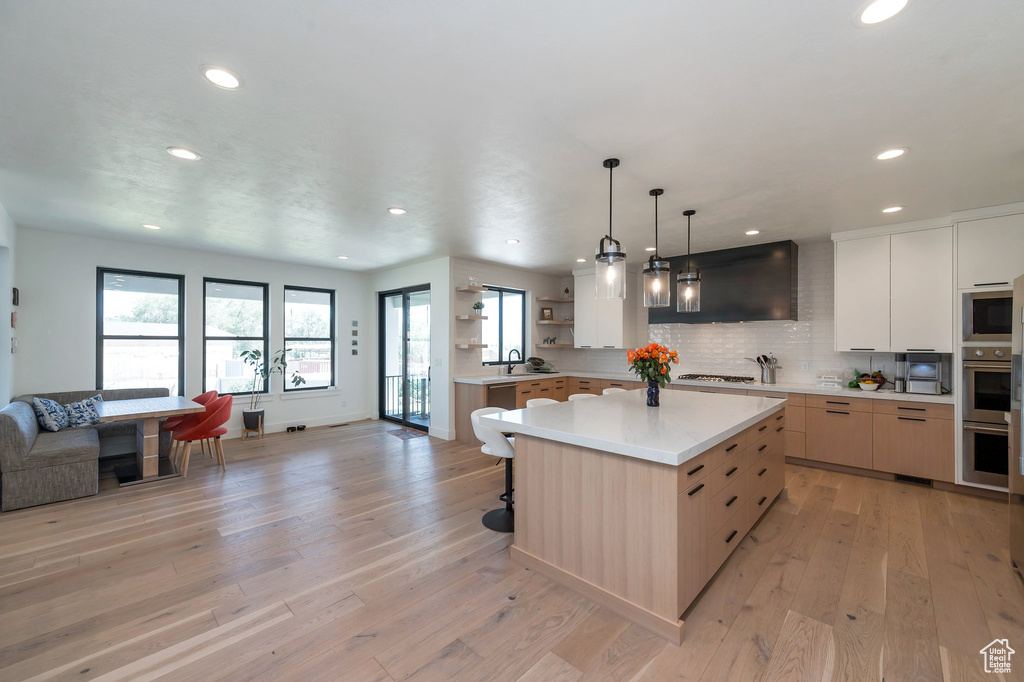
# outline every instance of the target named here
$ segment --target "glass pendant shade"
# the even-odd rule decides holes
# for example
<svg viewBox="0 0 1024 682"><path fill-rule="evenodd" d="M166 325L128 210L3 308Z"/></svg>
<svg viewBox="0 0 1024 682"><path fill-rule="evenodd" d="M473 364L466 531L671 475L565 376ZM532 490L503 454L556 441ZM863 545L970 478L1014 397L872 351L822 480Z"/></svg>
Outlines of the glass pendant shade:
<svg viewBox="0 0 1024 682"><path fill-rule="evenodd" d="M625 253L621 251L619 243L606 237L602 239L601 244L595 258L595 275L596 295L597 299L624 299L626 294L626 274Z"/></svg>
<svg viewBox="0 0 1024 682"><path fill-rule="evenodd" d="M700 312L700 275L698 270L695 269L690 271L680 272L677 276L677 312L683 313Z"/></svg>
<svg viewBox="0 0 1024 682"><path fill-rule="evenodd" d="M656 260L652 257L644 267L643 272L644 294L644 307L653 308L661 308L670 306L671 286L671 270L669 261Z"/></svg>

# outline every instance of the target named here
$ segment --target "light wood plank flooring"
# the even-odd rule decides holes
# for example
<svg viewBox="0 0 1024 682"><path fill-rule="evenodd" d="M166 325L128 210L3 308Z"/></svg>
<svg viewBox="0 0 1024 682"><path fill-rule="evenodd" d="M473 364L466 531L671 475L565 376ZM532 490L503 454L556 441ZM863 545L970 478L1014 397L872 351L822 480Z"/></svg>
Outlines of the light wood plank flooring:
<svg viewBox="0 0 1024 682"><path fill-rule="evenodd" d="M226 441L227 474L196 453L188 478L121 490L109 485L97 496L0 516L0 680L204 680L591 680L983 680L979 649L997 636L1024 652L1024 590L1007 565L1005 506L994 501L801 467L787 468L787 491L746 538L687 616L686 642L677 648L528 569L509 562L507 537L484 529L479 516L499 504L503 470L473 447L423 437L402 439L388 432L398 427L378 422L362 422L343 427L269 436L261 441Z"/></svg>

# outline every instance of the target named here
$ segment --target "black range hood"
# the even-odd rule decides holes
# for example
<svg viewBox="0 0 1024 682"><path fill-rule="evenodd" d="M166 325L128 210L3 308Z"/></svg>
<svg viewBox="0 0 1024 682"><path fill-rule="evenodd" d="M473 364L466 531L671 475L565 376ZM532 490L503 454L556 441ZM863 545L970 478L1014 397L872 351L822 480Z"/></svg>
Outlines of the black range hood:
<svg viewBox="0 0 1024 682"><path fill-rule="evenodd" d="M673 278L672 300L668 308L649 308L649 324L682 323L742 322L767 320L797 320L798 245L790 240L694 254L690 256L691 265L699 268L701 279L701 311L697 313L676 313L676 296L674 274L685 267L686 255L666 259L671 263Z"/></svg>

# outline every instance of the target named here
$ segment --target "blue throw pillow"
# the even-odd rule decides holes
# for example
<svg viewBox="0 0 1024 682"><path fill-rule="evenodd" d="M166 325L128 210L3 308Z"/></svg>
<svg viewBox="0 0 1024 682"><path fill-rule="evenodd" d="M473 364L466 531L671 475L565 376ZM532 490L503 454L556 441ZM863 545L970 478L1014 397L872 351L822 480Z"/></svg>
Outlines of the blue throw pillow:
<svg viewBox="0 0 1024 682"><path fill-rule="evenodd" d="M97 403L102 401L102 396L98 394L89 398L64 405L63 408L67 416L69 427L75 427L92 425L100 423L97 410Z"/></svg>
<svg viewBox="0 0 1024 682"><path fill-rule="evenodd" d="M55 401L49 399L33 398L33 407L40 426L45 430L53 432L59 431L68 426L69 421L68 416L63 407Z"/></svg>

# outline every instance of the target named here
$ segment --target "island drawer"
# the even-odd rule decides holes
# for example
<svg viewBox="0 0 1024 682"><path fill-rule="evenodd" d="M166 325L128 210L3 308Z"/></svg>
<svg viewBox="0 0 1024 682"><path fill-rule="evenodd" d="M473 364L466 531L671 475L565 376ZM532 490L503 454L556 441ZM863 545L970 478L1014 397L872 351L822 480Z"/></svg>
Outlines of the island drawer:
<svg viewBox="0 0 1024 682"><path fill-rule="evenodd" d="M760 518L782 490L784 486L784 473L780 468L756 491L750 497L747 509L748 516L747 523L751 528Z"/></svg>
<svg viewBox="0 0 1024 682"><path fill-rule="evenodd" d="M733 456L743 453L747 446L749 441L749 430L742 432L727 439L721 443L709 449L706 454L708 455L708 468L713 471L718 468Z"/></svg>
<svg viewBox="0 0 1024 682"><path fill-rule="evenodd" d="M795 406L803 407L805 403L806 394L796 393L761 392L750 390L749 395L761 397L784 399L788 401L786 407Z"/></svg>
<svg viewBox="0 0 1024 682"><path fill-rule="evenodd" d="M737 479L741 479L747 463L745 452L739 452L729 458L720 466L712 471L708 476L706 482L709 489L709 497L713 497L723 490L730 484Z"/></svg>
<svg viewBox="0 0 1024 682"><path fill-rule="evenodd" d="M733 515L718 532L713 535L708 542L707 556L708 560L708 576L712 576L721 566L732 552L741 542L749 528L749 512L745 509L741 509L739 513Z"/></svg>
<svg viewBox="0 0 1024 682"><path fill-rule="evenodd" d="M953 419L954 415L953 404L940 404L906 401L876 400L872 401L874 414L884 414L908 417L924 418Z"/></svg>
<svg viewBox="0 0 1024 682"><path fill-rule="evenodd" d="M711 468L708 464L708 458L710 453L705 452L685 462L678 467L678 488L681 492L689 489L690 486L702 480L711 472Z"/></svg>
<svg viewBox="0 0 1024 682"><path fill-rule="evenodd" d="M706 520L707 518L708 534L712 535L719 530L736 514L744 508L749 497L746 485L745 475L734 480L718 493L709 499Z"/></svg>
<svg viewBox="0 0 1024 682"><path fill-rule="evenodd" d="M766 435L755 441L747 448L746 455L748 467L767 455L781 453L784 451L785 435L784 431L776 431L772 430Z"/></svg>
<svg viewBox="0 0 1024 682"><path fill-rule="evenodd" d="M808 395L806 401L806 407L811 408L817 408L829 410L842 410L856 412L871 412L873 400L868 398L861 398L841 396L830 396Z"/></svg>
<svg viewBox="0 0 1024 682"><path fill-rule="evenodd" d="M755 493L764 486L766 482L770 480L777 475L784 474L784 458L781 452L776 451L761 458L750 467L745 474L747 482L747 489L748 495L752 498Z"/></svg>

